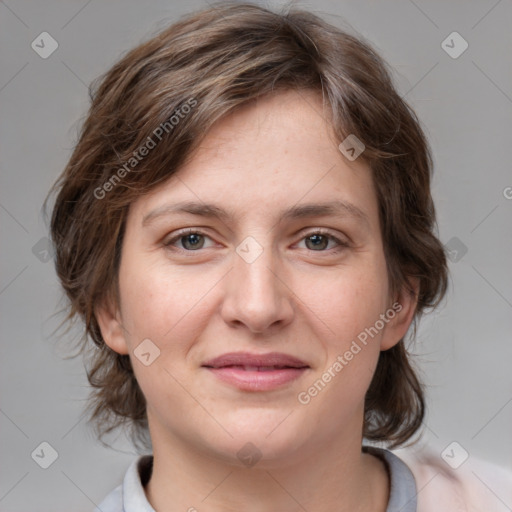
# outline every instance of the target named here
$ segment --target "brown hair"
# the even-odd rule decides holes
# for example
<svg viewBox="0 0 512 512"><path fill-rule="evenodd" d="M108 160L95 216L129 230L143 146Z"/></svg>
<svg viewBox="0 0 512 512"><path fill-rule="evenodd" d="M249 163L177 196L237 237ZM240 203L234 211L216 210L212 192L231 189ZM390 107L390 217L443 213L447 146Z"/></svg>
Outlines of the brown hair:
<svg viewBox="0 0 512 512"><path fill-rule="evenodd" d="M66 322L79 318L85 323L80 352L91 351L87 376L92 388L88 408L99 438L120 426L131 425L133 442L148 447L146 402L134 375L129 356L116 353L104 343L93 309L107 297L119 304L117 278L126 216L132 202L169 178L189 158L213 123L238 107L262 95L286 89L319 91L329 109L333 130L340 142L352 133L367 146L360 157L370 166L379 202L379 214L391 292L394 296L406 285L409 275L419 278L418 306L413 322L415 338L417 320L425 309L437 307L447 290L448 273L444 249L434 232L437 223L430 188L432 161L430 149L416 115L396 91L386 65L368 43L333 26L307 11L286 8L279 14L254 4L222 2L182 19L129 52L90 88L91 106L70 160L53 189L57 194L51 220L51 235L55 248L57 273L70 302ZM425 413L423 389L409 361L410 357L402 341L382 354L365 400L364 436L369 440L386 441L393 447L405 443L419 430ZM141 158L134 158L151 139L156 145Z"/></svg>

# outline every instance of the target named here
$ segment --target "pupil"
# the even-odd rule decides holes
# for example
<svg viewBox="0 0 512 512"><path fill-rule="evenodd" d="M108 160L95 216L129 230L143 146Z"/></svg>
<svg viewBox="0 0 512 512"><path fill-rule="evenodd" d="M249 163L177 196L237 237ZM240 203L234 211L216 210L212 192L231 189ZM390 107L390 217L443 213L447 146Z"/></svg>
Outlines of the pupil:
<svg viewBox="0 0 512 512"><path fill-rule="evenodd" d="M184 242L185 240L184 246L187 248L196 248L198 247L198 243L201 241L200 238L203 235L193 234L189 234L184 237ZM187 245L191 245L191 247L187 247Z"/></svg>
<svg viewBox="0 0 512 512"><path fill-rule="evenodd" d="M313 235L309 237L308 237L307 241L312 241L313 243L313 247L315 248L322 247L320 248L325 248L326 246L327 238L322 235Z"/></svg>

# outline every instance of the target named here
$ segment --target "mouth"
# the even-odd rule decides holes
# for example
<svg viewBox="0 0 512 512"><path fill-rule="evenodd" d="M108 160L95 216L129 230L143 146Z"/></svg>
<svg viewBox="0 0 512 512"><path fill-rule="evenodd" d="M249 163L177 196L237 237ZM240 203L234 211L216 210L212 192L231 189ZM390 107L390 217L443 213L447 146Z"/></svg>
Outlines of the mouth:
<svg viewBox="0 0 512 512"><path fill-rule="evenodd" d="M228 365L220 367L208 367L216 369L227 368L233 368L246 371L253 372L265 372L279 370L290 369L294 369L297 367L285 366L261 366L239 365Z"/></svg>
<svg viewBox="0 0 512 512"><path fill-rule="evenodd" d="M247 391L267 391L281 387L299 378L310 368L305 362L293 356L279 353L260 354L240 353L229 353L209 361L202 365L220 380L239 389Z"/></svg>

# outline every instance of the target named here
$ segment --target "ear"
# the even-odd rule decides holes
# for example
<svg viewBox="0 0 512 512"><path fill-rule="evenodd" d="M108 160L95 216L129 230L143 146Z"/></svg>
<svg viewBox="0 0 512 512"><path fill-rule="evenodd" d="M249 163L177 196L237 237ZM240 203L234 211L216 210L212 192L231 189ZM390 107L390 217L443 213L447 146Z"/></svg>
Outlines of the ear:
<svg viewBox="0 0 512 512"><path fill-rule="evenodd" d="M120 354L128 354L129 352L125 337L125 330L123 327L121 320L120 312L111 299L105 298L95 309L95 316L101 331L103 339L105 342L111 349Z"/></svg>
<svg viewBox="0 0 512 512"><path fill-rule="evenodd" d="M409 286L403 287L399 296L390 308L386 314L389 319L385 327L380 345L382 351L388 350L397 344L405 335L413 319L416 310L419 291L420 282L419 278L411 277L408 280ZM392 311L395 313L391 319ZM413 290L414 294L410 291Z"/></svg>

